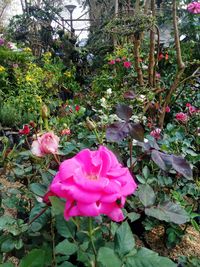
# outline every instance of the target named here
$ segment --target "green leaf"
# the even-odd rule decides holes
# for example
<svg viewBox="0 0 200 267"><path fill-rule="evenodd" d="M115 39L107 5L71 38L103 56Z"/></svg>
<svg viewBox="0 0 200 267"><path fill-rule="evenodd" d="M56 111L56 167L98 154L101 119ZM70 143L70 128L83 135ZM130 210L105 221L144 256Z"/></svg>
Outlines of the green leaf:
<svg viewBox="0 0 200 267"><path fill-rule="evenodd" d="M45 225L46 225L46 224L48 220L50 211L48 210L46 210L43 214L36 219L31 225L31 229L33 232L37 232L38 231ZM37 203L33 208L31 211L29 218L30 221L41 212L43 211L45 207L44 203Z"/></svg>
<svg viewBox="0 0 200 267"><path fill-rule="evenodd" d="M159 256L158 254L153 251L150 250L145 248L142 248L138 250L138 251L134 256L128 257L125 259L125 263L124 266L127 267L175 267L177 266L174 262L167 258Z"/></svg>
<svg viewBox="0 0 200 267"><path fill-rule="evenodd" d="M122 265L121 261L117 255L115 254L114 250L108 247L101 247L98 252L97 258L97 262L102 265L99 266L106 267L113 267L113 266L117 267L121 267Z"/></svg>
<svg viewBox="0 0 200 267"><path fill-rule="evenodd" d="M11 263L10 262L6 263L0 264L0 267L13 267L15 266Z"/></svg>
<svg viewBox="0 0 200 267"><path fill-rule="evenodd" d="M47 189L46 186L43 185L38 183L32 183L30 186L30 190L35 194L42 197L46 193Z"/></svg>
<svg viewBox="0 0 200 267"><path fill-rule="evenodd" d="M67 261L64 262L60 265L57 267L77 267L71 263Z"/></svg>
<svg viewBox="0 0 200 267"><path fill-rule="evenodd" d="M156 196L151 186L147 184L143 185L143 184L139 186L138 195L140 200L145 207L147 207L153 205L155 202Z"/></svg>
<svg viewBox="0 0 200 267"><path fill-rule="evenodd" d="M142 171L143 175L145 177L146 181L150 175L150 171L148 167L146 166L145 166Z"/></svg>
<svg viewBox="0 0 200 267"><path fill-rule="evenodd" d="M52 197L49 197L50 203L51 201L52 209L52 214L55 215L64 214L64 210L65 204L62 200L54 196L50 196Z"/></svg>
<svg viewBox="0 0 200 267"><path fill-rule="evenodd" d="M167 201L162 204L161 204L156 207L146 208L145 211L146 215L154 217L160 220L162 220L168 222L172 222L178 224L183 224L189 221L189 217L187 213L181 206L170 201Z"/></svg>
<svg viewBox="0 0 200 267"><path fill-rule="evenodd" d="M15 246L15 242L14 241L11 237L7 239L1 244L1 251L4 252L9 252L13 250Z"/></svg>
<svg viewBox="0 0 200 267"><path fill-rule="evenodd" d="M44 267L45 265L45 251L41 249L34 249L32 250L24 257L23 258L20 262L20 263L19 267Z"/></svg>
<svg viewBox="0 0 200 267"><path fill-rule="evenodd" d="M117 230L115 236L114 240L115 250L120 256L122 256L130 252L135 246L135 240L134 240L132 232L128 223L129 222L123 222Z"/></svg>
<svg viewBox="0 0 200 267"><path fill-rule="evenodd" d="M128 213L127 216L130 220L132 222L133 222L139 219L141 216L140 214L135 212L130 212L132 213Z"/></svg>
<svg viewBox="0 0 200 267"><path fill-rule="evenodd" d="M56 218L56 228L59 234L64 237L67 238L71 237L72 238L74 237L76 228L75 224L71 221L66 221L63 216L64 215L57 215Z"/></svg>
<svg viewBox="0 0 200 267"><path fill-rule="evenodd" d="M78 249L77 245L74 245L76 244L69 242L66 238L65 240L61 242L57 245L55 250L56 254L68 255L69 256L75 253Z"/></svg>

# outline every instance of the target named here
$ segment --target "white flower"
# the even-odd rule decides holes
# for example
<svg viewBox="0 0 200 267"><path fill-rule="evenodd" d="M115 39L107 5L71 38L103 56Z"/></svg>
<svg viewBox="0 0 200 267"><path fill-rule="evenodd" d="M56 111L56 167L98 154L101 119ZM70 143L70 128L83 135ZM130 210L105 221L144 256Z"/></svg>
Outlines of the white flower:
<svg viewBox="0 0 200 267"><path fill-rule="evenodd" d="M108 88L106 92L107 95L111 95L112 93L112 89L110 88Z"/></svg>
<svg viewBox="0 0 200 267"><path fill-rule="evenodd" d="M104 108L106 108L106 100L103 96L100 100L100 105Z"/></svg>
<svg viewBox="0 0 200 267"><path fill-rule="evenodd" d="M142 103L145 101L146 96L142 94L138 96L137 99L138 100Z"/></svg>

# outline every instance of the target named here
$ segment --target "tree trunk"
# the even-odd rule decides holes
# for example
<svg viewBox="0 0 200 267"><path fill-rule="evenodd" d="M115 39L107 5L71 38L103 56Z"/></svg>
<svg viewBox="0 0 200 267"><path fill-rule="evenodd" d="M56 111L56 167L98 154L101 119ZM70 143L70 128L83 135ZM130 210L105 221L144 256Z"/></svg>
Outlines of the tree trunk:
<svg viewBox="0 0 200 267"><path fill-rule="evenodd" d="M135 65L135 69L137 73L138 81L139 85L142 86L144 85L143 76L142 70L140 66L140 33L139 36L134 36L134 55Z"/></svg>

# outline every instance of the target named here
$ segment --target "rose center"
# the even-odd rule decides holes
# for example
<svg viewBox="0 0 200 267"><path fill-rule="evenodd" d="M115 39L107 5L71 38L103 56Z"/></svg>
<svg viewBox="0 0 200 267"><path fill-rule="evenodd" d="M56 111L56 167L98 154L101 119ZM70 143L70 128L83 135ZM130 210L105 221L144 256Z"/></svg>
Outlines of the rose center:
<svg viewBox="0 0 200 267"><path fill-rule="evenodd" d="M90 174L86 176L88 177L87 178L90 180L98 180L98 176L95 174Z"/></svg>

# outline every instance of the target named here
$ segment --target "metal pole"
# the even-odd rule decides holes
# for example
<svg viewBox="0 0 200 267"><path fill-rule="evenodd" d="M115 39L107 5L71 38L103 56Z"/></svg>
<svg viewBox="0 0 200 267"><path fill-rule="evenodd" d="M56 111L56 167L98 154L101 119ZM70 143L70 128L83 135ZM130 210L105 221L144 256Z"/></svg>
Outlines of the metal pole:
<svg viewBox="0 0 200 267"><path fill-rule="evenodd" d="M72 16L72 12L70 12L70 26L71 30L70 28L71 33L71 37L74 37L72 35L73 25Z"/></svg>

